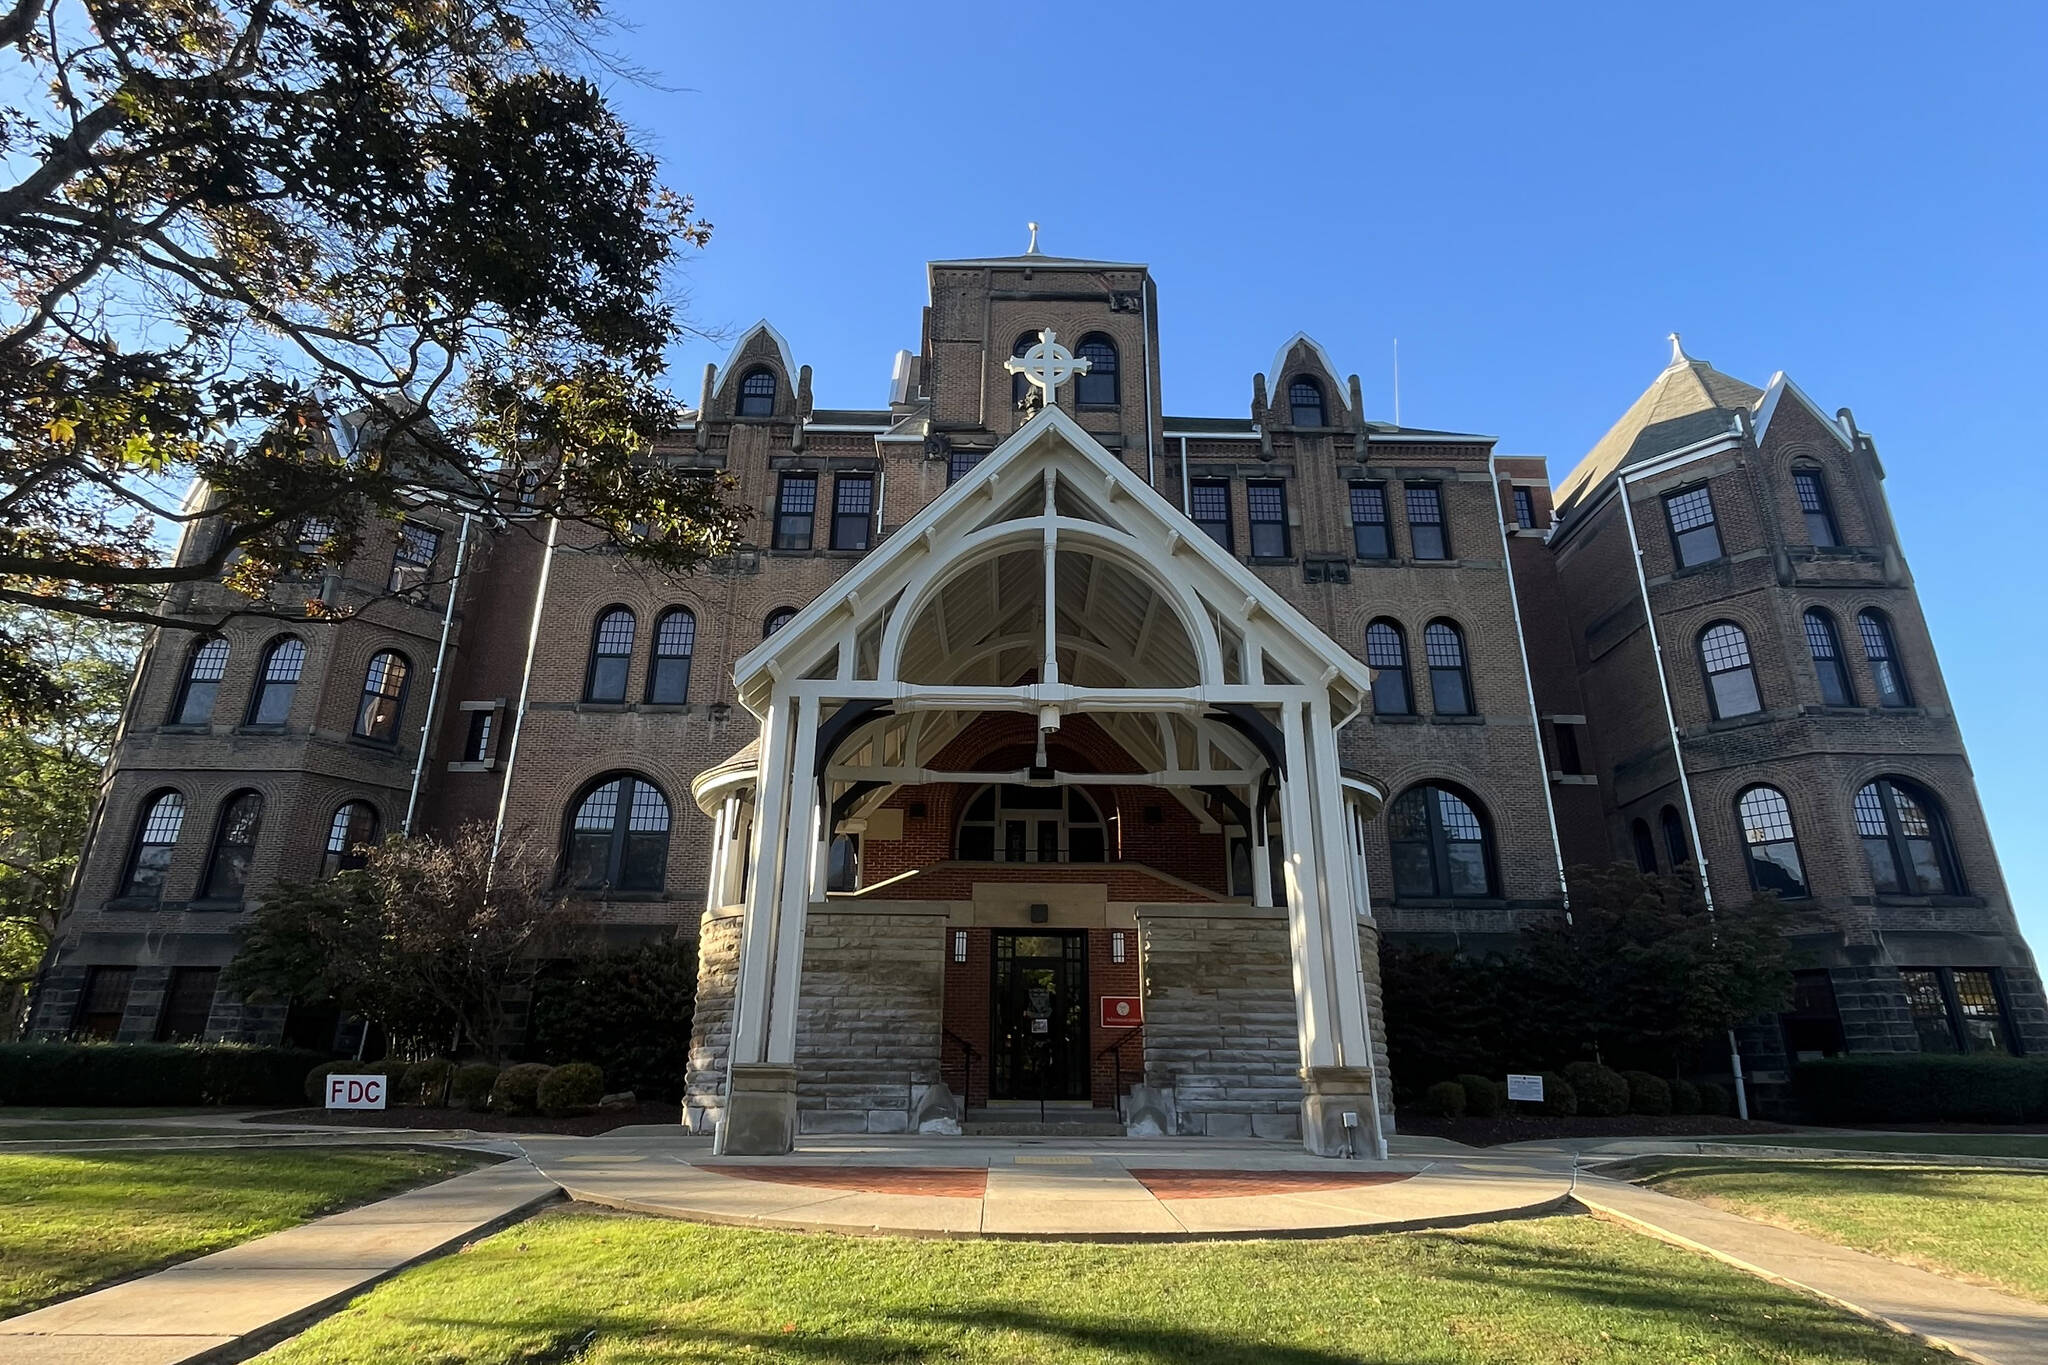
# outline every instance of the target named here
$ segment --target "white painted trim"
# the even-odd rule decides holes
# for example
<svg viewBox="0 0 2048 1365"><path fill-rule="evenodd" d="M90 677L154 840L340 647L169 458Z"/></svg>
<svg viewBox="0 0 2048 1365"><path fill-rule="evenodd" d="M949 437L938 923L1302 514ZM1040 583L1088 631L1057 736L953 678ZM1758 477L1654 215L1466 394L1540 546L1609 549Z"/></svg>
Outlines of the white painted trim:
<svg viewBox="0 0 2048 1365"><path fill-rule="evenodd" d="M1816 419L1846 450L1853 451L1854 442L1841 428L1837 420L1824 414L1813 400L1780 369L1772 375L1765 392L1756 407L1753 421L1755 444L1761 449L1771 420L1783 395L1788 392L1812 414Z"/></svg>
<svg viewBox="0 0 2048 1365"><path fill-rule="evenodd" d="M742 333L728 352L714 390L714 396L723 395L736 367L733 362L756 334L764 332L775 342L784 372L784 378L793 394L798 384L799 372L793 360L790 348L785 338L766 319L762 319Z"/></svg>
<svg viewBox="0 0 2048 1365"><path fill-rule="evenodd" d="M1343 385L1344 379L1322 345L1303 331L1298 331L1279 347L1269 373L1271 400L1276 406L1286 402L1281 393L1281 387L1287 378L1284 369L1289 354L1299 344L1305 344L1323 367L1328 378L1339 386ZM1346 402L1346 395L1338 394L1338 401ZM1332 396L1325 394L1326 405Z"/></svg>

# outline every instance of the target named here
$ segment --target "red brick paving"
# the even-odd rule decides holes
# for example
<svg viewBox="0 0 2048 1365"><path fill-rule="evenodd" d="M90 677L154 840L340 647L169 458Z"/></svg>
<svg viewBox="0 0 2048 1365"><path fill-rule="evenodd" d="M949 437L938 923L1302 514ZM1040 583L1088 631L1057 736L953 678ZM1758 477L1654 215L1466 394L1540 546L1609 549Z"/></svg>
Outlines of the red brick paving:
<svg viewBox="0 0 2048 1365"><path fill-rule="evenodd" d="M987 1172L985 1168L907 1167L796 1165L757 1165L699 1164L696 1168L725 1176L774 1183L810 1186L874 1194L980 1198L985 1195Z"/></svg>
<svg viewBox="0 0 2048 1365"><path fill-rule="evenodd" d="M1293 1194L1386 1184L1411 1178L1412 1172L1337 1172L1281 1170L1251 1171L1134 1168L1127 1171L1158 1199L1191 1199Z"/></svg>

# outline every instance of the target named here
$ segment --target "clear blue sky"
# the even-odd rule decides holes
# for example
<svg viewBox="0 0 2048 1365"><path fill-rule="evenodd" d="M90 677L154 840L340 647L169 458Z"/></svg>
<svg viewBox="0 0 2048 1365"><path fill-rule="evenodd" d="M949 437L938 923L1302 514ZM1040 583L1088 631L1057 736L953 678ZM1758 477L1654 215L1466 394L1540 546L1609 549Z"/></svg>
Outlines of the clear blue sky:
<svg viewBox="0 0 2048 1365"><path fill-rule="evenodd" d="M718 231L686 278L698 322L732 331L766 315L813 370L820 406L881 405L894 350L916 346L927 259L1022 251L1027 218L1040 220L1047 252L1149 262L1160 287L1165 405L1176 414L1245 414L1252 375L1297 328L1320 338L1341 370L1361 373L1370 416L1391 416L1390 343L1399 337L1405 421L1498 434L1502 451L1545 454L1559 479L1663 366L1674 327L1694 354L1757 385L1782 367L1828 411L1847 404L1878 441L1892 502L1971 749L2012 892L2036 948L2048 953L2048 743L2043 726L2048 658L2048 451L2032 418L2048 368L2048 100L2048 5L1537 5L718 5L622 0L635 29L622 46L656 83L614 92ZM677 354L676 386L693 399L697 372L722 349L706 342Z"/></svg>

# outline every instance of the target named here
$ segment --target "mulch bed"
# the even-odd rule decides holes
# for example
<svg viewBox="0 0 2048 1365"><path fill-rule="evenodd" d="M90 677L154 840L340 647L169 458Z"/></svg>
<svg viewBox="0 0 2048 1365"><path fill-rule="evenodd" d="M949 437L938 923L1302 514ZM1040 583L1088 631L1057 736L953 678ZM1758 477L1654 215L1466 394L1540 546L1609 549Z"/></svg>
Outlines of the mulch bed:
<svg viewBox="0 0 2048 1365"><path fill-rule="evenodd" d="M252 1116L257 1122L393 1128L469 1129L490 1132L513 1132L584 1136L598 1135L622 1126L642 1124L680 1125L680 1105L644 1101L634 1109L560 1118L540 1116L523 1117L473 1112L459 1108L396 1106L380 1111L332 1111L310 1108L271 1112Z"/></svg>
<svg viewBox="0 0 2048 1365"><path fill-rule="evenodd" d="M1785 1125L1712 1116L1654 1116L1578 1117L1518 1116L1447 1119L1401 1114L1397 1126L1403 1135L1441 1137L1474 1146L1494 1146L1507 1143L1568 1138L1615 1138L1768 1135L1793 1131Z"/></svg>

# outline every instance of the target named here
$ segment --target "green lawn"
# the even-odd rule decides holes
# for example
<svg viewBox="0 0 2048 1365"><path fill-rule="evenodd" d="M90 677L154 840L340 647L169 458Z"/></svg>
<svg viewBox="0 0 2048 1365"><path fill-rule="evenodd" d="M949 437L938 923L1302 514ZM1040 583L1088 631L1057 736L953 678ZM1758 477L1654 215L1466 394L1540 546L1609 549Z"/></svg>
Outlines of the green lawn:
<svg viewBox="0 0 2048 1365"><path fill-rule="evenodd" d="M523 1365L541 1361L604 1365L733 1360L831 1365L853 1361L1172 1365L1486 1362L1525 1365L1667 1362L1930 1363L1950 1359L1807 1298L1600 1220L1561 1217L1448 1232L1321 1240L1187 1243L1145 1246L859 1238L720 1228L574 1209L544 1215L402 1275L261 1358L264 1365L323 1365L400 1359L432 1365Z"/></svg>
<svg viewBox="0 0 2048 1365"><path fill-rule="evenodd" d="M2048 1158L2048 1135L1963 1133L1949 1134L1906 1134L1902 1135L1794 1133L1718 1140L1727 1142L1778 1147L1803 1147L1858 1151L1950 1154L1963 1156Z"/></svg>
<svg viewBox="0 0 2048 1365"><path fill-rule="evenodd" d="M107 1280L224 1247L475 1165L475 1158L459 1153L395 1149L362 1150L329 1148L282 1151L118 1152L57 1155L0 1155L0 1317L7 1317Z"/></svg>
<svg viewBox="0 0 2048 1365"><path fill-rule="evenodd" d="M1812 1159L1780 1162L1731 1158L1703 1160L1660 1159L1643 1182L1652 1187L1930 1270L1960 1275L2034 1299L2048 1301L2048 1173Z"/></svg>
<svg viewBox="0 0 2048 1365"><path fill-rule="evenodd" d="M115 1122L101 1123L47 1122L20 1124L0 1123L0 1143L37 1143L83 1141L146 1137L185 1137L230 1134L247 1136L251 1130L240 1127L195 1124L172 1127Z"/></svg>

